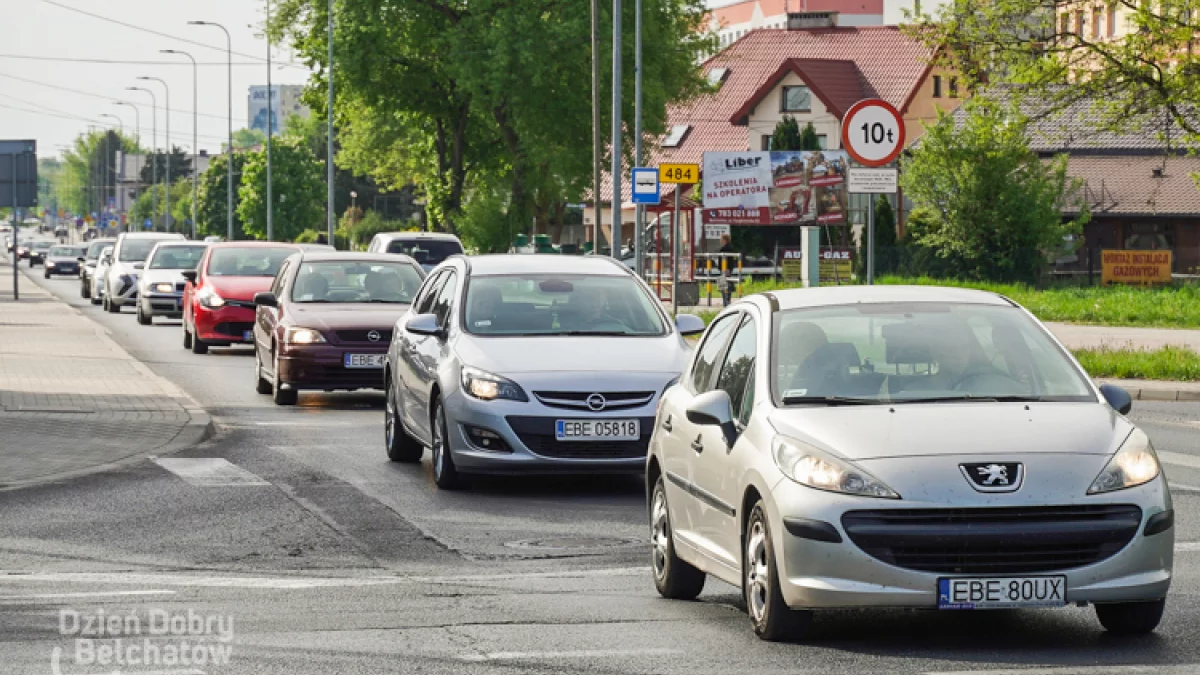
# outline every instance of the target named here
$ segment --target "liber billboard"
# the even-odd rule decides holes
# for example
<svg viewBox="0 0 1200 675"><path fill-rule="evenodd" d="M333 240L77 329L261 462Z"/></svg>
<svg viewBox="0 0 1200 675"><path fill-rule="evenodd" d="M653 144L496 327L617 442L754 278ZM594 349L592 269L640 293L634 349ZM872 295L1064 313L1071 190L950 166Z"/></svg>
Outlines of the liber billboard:
<svg viewBox="0 0 1200 675"><path fill-rule="evenodd" d="M844 151L774 151L770 152L705 152L703 162L703 184L704 222L747 225L845 225L848 200L846 188L847 156Z"/></svg>

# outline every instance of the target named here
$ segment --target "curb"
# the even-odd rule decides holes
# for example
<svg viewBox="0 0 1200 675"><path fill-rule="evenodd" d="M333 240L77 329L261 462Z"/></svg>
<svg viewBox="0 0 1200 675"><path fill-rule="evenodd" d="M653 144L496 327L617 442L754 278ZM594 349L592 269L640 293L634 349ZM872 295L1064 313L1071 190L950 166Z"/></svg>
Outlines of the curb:
<svg viewBox="0 0 1200 675"><path fill-rule="evenodd" d="M1170 382L1145 381L1145 385L1135 381L1125 380L1095 379L1097 384L1109 384L1121 387L1127 391L1134 400L1155 401L1200 402L1200 388L1181 388Z"/></svg>
<svg viewBox="0 0 1200 675"><path fill-rule="evenodd" d="M133 366L139 373L156 381L172 394L172 398L176 400L190 419L169 442L151 452L136 452L118 460L83 468L0 485L0 492L4 492L55 483L122 468L157 457L174 454L197 446L215 435L216 426L211 416L196 400L169 380L159 375L127 352L111 336L108 330L51 292L42 288L18 267L18 269L28 282L50 296L53 301L61 304L90 324L98 337L105 342L108 348L130 360Z"/></svg>

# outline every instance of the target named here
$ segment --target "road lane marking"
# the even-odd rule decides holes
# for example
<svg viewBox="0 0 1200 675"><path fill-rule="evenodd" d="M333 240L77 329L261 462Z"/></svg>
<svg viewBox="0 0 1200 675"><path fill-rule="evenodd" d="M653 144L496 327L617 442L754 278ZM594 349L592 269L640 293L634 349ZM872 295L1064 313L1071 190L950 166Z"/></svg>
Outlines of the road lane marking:
<svg viewBox="0 0 1200 675"><path fill-rule="evenodd" d="M1175 552L1200 552L1200 542L1177 542L1174 548Z"/></svg>
<svg viewBox="0 0 1200 675"><path fill-rule="evenodd" d="M923 675L1142 675L1193 675L1200 670L1200 664L1175 664L1173 665L1125 665L1103 666L1071 666L1001 669L988 669L957 671L926 671Z"/></svg>
<svg viewBox="0 0 1200 675"><path fill-rule="evenodd" d="M1169 488L1174 491L1196 492L1200 493L1200 487L1174 483L1168 480Z"/></svg>
<svg viewBox="0 0 1200 675"><path fill-rule="evenodd" d="M266 486L270 483L222 458L155 458L154 461L163 468L175 474L190 484L201 487L252 486Z"/></svg>
<svg viewBox="0 0 1200 675"><path fill-rule="evenodd" d="M177 591L165 590L134 590L130 591L114 591L92 592L64 593L20 595L0 596L0 601L40 600L46 599L84 598L95 597L128 596L164 595L175 595Z"/></svg>
<svg viewBox="0 0 1200 675"><path fill-rule="evenodd" d="M684 654L683 650L655 648L643 649L584 650L562 651L518 652L493 652L481 654L467 654L459 656L459 660L474 662L517 660L585 659L654 656L674 656Z"/></svg>
<svg viewBox="0 0 1200 675"><path fill-rule="evenodd" d="M1160 461L1170 464L1200 469L1200 456L1166 451L1156 451Z"/></svg>

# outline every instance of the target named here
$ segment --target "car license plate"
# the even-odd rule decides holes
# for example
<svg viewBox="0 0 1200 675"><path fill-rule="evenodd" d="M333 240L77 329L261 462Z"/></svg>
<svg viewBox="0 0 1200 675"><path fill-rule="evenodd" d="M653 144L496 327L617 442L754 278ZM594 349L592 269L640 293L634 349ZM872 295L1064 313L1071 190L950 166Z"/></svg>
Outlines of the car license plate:
<svg viewBox="0 0 1200 675"><path fill-rule="evenodd" d="M1066 605L1066 576L1002 577L938 578L938 608L955 610L962 609L993 609L1055 607Z"/></svg>
<svg viewBox="0 0 1200 675"><path fill-rule="evenodd" d="M615 419L611 420L556 420L556 439L560 441L602 441L606 440L623 441L639 440L640 436L640 421L636 419Z"/></svg>
<svg viewBox="0 0 1200 675"><path fill-rule="evenodd" d="M386 355L384 354L344 354L344 364L346 368L377 369L383 369Z"/></svg>
<svg viewBox="0 0 1200 675"><path fill-rule="evenodd" d="M253 330L245 330L243 333L243 341L248 342L253 340Z"/></svg>

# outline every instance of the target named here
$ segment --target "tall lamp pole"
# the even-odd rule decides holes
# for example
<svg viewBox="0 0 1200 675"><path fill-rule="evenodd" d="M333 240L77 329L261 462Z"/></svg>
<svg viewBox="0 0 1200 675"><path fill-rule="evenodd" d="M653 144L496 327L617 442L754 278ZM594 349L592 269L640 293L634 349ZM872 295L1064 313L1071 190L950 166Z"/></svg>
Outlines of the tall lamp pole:
<svg viewBox="0 0 1200 675"><path fill-rule="evenodd" d="M271 82L271 49L272 45L270 34L271 0L266 0L266 28L265 35L267 43L267 116L266 156L267 162L266 189L266 200L267 240L272 242L274 238L273 221L272 152L273 118L273 88Z"/></svg>
<svg viewBox="0 0 1200 675"><path fill-rule="evenodd" d="M233 208L233 159L234 149L233 145L232 88L232 43L229 31L222 25L218 23L202 21L189 21L189 25L211 26L219 28L225 33L227 40L228 78L228 92L227 96L228 106L227 174L227 240L234 241Z"/></svg>
<svg viewBox="0 0 1200 675"><path fill-rule="evenodd" d="M152 101L152 147L151 157L152 179L151 190L157 183L157 164L155 155L158 153L157 142L157 111L156 96L153 91L147 88L130 86L125 89L132 91L141 91L150 94ZM156 196L158 199L162 196Z"/></svg>
<svg viewBox="0 0 1200 675"><path fill-rule="evenodd" d="M634 166L641 167L643 162L642 123L642 84L643 74L642 45L642 0L635 0L635 117L634 121L635 151ZM640 277L642 273L643 251L644 206L638 203L635 207L635 230L633 243L634 267L635 274Z"/></svg>
<svg viewBox="0 0 1200 675"><path fill-rule="evenodd" d="M328 0L328 67L327 76L328 82L327 125L327 215L328 243L332 246L336 246L335 233L335 177L334 154L334 49L334 0Z"/></svg>
<svg viewBox="0 0 1200 675"><path fill-rule="evenodd" d="M590 31L592 66L592 107L593 129L593 219L594 219L592 236L594 253L598 253L602 214L601 199L602 150L601 142L600 113L599 16L599 0L591 0L591 24Z"/></svg>
<svg viewBox="0 0 1200 675"><path fill-rule="evenodd" d="M193 185L191 209L191 236L193 240L197 238L197 208L198 186L198 135L197 131L198 123L198 69L196 60L192 55L186 52L177 50L161 50L161 53L185 56L191 60L193 67L193 149L192 181Z"/></svg>
<svg viewBox="0 0 1200 675"><path fill-rule="evenodd" d="M130 103L119 101L114 101L114 105L131 107L135 114L135 141L137 145L139 154L143 153L140 143L140 109L135 105ZM135 173L135 187L134 194L140 194L140 166Z"/></svg>
<svg viewBox="0 0 1200 675"><path fill-rule="evenodd" d="M612 161L611 173L612 187L612 201L610 210L612 222L610 242L611 257L620 260L621 218L622 196L621 184L622 158L622 94L621 90L622 76L622 0L613 0L613 52L612 57L613 69L612 92L612 139L611 143Z"/></svg>
<svg viewBox="0 0 1200 675"><path fill-rule="evenodd" d="M101 113L98 117L115 119L119 126L121 142L122 162L122 169L123 169L124 152L123 144L124 140L124 131L123 120L119 117L115 115L107 113ZM114 188L123 178L123 170L118 173L118 179L113 181ZM105 188L106 192L105 206L107 209L107 191L108 187L106 184ZM106 151L112 152L111 150L106 142ZM106 165L109 158L105 157Z"/></svg>
<svg viewBox="0 0 1200 675"><path fill-rule="evenodd" d="M165 162L164 197L165 201L163 210L165 227L166 231L171 232L170 200L171 174L170 160L173 154L172 150L170 128L170 117L171 111L170 107L169 86L165 80L155 77L140 76L136 79L147 81L155 81L161 83L166 91L165 110L165 118L166 122L164 164Z"/></svg>

